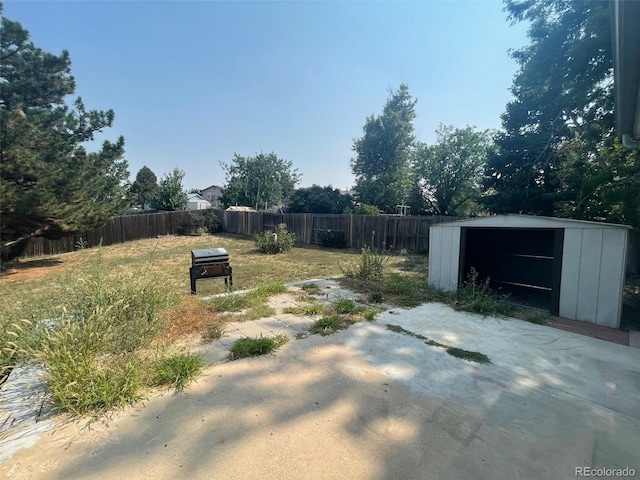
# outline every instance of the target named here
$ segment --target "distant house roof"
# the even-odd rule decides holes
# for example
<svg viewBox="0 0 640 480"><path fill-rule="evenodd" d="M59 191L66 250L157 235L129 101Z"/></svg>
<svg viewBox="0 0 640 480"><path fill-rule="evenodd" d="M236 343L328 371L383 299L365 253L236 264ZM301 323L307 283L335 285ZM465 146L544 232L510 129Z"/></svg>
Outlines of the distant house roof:
<svg viewBox="0 0 640 480"><path fill-rule="evenodd" d="M231 206L226 209L226 211L231 211L231 212L235 211L252 212L256 212L256 210L251 207L243 206Z"/></svg>
<svg viewBox="0 0 640 480"><path fill-rule="evenodd" d="M206 201L202 196L196 193L192 193L187 195L188 201Z"/></svg>
<svg viewBox="0 0 640 480"><path fill-rule="evenodd" d="M223 189L223 187L218 185L211 185L201 190L203 191L203 192L210 189Z"/></svg>

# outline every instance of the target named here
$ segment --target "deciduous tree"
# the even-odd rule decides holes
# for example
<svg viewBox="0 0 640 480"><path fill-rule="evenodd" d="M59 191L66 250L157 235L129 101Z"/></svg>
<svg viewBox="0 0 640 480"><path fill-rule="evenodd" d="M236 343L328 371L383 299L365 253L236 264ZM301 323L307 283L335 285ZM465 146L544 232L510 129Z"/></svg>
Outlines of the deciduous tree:
<svg viewBox="0 0 640 480"><path fill-rule="evenodd" d="M290 197L288 203L288 212L293 213L343 214L353 210L353 202L351 196L343 194L337 189L335 189L331 186L322 187L314 184L312 187L297 189Z"/></svg>
<svg viewBox="0 0 640 480"><path fill-rule="evenodd" d="M575 218L615 220L637 222L627 215L623 218L613 213L622 211L609 202L615 202L619 195L632 199L632 191L637 191L636 177L625 172L633 162L633 155L618 148L613 127L614 100L609 2L604 0L581 1L551 0L506 0L505 6L510 22L530 22L528 45L511 53L520 66L511 90L515 98L509 103L503 116L503 130L497 137L497 150L489 156L484 184L488 190L484 204L495 213L515 212L548 215L567 215Z"/></svg>
<svg viewBox="0 0 640 480"><path fill-rule="evenodd" d="M492 145L491 135L489 131L478 131L473 127L458 128L441 125L436 132L437 140L434 145L418 144L414 168L416 177L415 183L421 187L423 196L432 214L441 215L467 216L472 213L473 208L480 196L482 175L488 152Z"/></svg>
<svg viewBox="0 0 640 480"><path fill-rule="evenodd" d="M235 154L233 160L228 164L222 161L220 164L226 174L226 184L223 190L221 201L225 207L236 204L244 206L249 206L259 210L267 209L279 205L293 193L295 186L299 181L300 176L292 166L292 162L278 157L275 153L265 154L261 153L251 157L245 157Z"/></svg>
<svg viewBox="0 0 640 480"><path fill-rule="evenodd" d="M175 167L172 172L164 175L160 181L158 188L151 204L154 209L170 211L179 211L186 210L188 205L187 195L183 187L182 182L185 172Z"/></svg>
<svg viewBox="0 0 640 480"><path fill-rule="evenodd" d="M363 128L363 136L354 141L353 147L356 157L351 160L351 168L356 180L355 186L356 198L359 202L374 205L386 212L395 212L396 205L402 204L407 200L411 186L410 162L412 146L414 141L413 126L416 100L410 96L408 86L402 83L397 91L391 91L381 115L368 117Z"/></svg>

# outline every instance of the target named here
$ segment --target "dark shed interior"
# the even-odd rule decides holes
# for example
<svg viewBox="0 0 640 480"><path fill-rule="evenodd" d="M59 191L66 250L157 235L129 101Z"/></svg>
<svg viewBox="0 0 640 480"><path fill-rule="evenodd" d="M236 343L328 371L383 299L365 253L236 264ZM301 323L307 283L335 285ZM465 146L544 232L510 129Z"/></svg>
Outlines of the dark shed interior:
<svg viewBox="0 0 640 480"><path fill-rule="evenodd" d="M559 308L560 286L564 229L507 228L488 228L462 227L461 232L459 282L465 282L473 267L478 272L481 282L489 277L491 287L500 294L509 295L510 300L515 303L548 311L557 316Z"/></svg>

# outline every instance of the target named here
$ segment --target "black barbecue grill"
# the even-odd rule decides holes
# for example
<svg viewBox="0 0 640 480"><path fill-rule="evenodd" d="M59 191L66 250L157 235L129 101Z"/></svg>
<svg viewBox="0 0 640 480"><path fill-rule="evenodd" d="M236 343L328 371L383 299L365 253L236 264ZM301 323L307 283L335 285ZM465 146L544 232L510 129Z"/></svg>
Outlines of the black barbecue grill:
<svg viewBox="0 0 640 480"><path fill-rule="evenodd" d="M196 281L205 278L224 278L225 286L230 290L233 284L232 279L232 268L229 263L229 255L225 248L214 248L210 249L191 250L192 261L192 265L190 269L191 293L196 295Z"/></svg>

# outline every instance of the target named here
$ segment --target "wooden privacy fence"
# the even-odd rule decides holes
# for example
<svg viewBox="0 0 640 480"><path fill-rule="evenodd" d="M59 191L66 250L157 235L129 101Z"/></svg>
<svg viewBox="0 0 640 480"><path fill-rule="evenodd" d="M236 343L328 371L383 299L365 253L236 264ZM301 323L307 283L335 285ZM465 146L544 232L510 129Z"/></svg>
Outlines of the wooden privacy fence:
<svg viewBox="0 0 640 480"><path fill-rule="evenodd" d="M298 242L309 244L320 244L322 236L329 231L343 235L346 248L360 248L367 245L380 250L383 245L396 251L405 250L415 253L429 251L429 225L455 220L459 217L433 216L407 216L403 217L390 215L369 216L359 215L285 214L259 212L228 212L222 209L212 209L219 218L226 232L245 235L254 235L266 230L273 230L279 223L285 223L289 231L295 233ZM100 244L109 245L164 235L177 234L179 226L187 221L190 214L202 214L202 211L163 212L120 216L109 219L103 227L90 231L67 236L57 239L48 239L40 237L32 237L0 253L2 259L53 255L75 251L81 246L89 248ZM629 238L627 261L627 275L640 275L640 232L633 230Z"/></svg>
<svg viewBox="0 0 640 480"><path fill-rule="evenodd" d="M389 248L398 251L404 249L410 252L426 252L428 248L429 226L433 224L457 220L459 217L431 216L405 216L381 215L377 216L355 215L337 215L292 213L286 214L259 212L237 212L215 211L222 220L227 232L248 235L253 235L266 230L273 230L278 224L285 223L289 232L295 233L297 240L308 245L320 243L321 235L329 231L343 235L346 248L360 248L364 246L371 246L376 249Z"/></svg>
<svg viewBox="0 0 640 480"><path fill-rule="evenodd" d="M179 226L189 219L189 211L181 211L179 212L167 212L119 216L110 218L104 226L93 230L66 236L56 239L49 239L41 237L32 237L13 247L11 252L3 252L3 257L11 257L16 256L24 257L45 256L71 252L78 249L81 245L87 248L95 247L99 245L111 245L139 239L151 238L162 235L176 234Z"/></svg>
<svg viewBox="0 0 640 480"><path fill-rule="evenodd" d="M266 230L273 230L279 223L285 223L289 231L295 233L298 242L309 244L319 244L323 234L330 231L343 237L345 246L349 248L360 248L368 245L379 250L384 247L399 251L404 249L410 252L426 252L428 248L428 238L430 224L456 220L456 217L429 216L385 216L302 214L283 214L259 212L237 212L213 209L214 213L219 217L226 232L251 236ZM57 239L49 239L41 237L32 237L13 247L11 252L3 252L3 258L45 256L71 252L81 247L88 248L104 245L109 245L164 235L177 234L179 226L187 221L190 214L200 214L205 211L163 212L120 216L109 219L103 227L90 231L70 235Z"/></svg>

